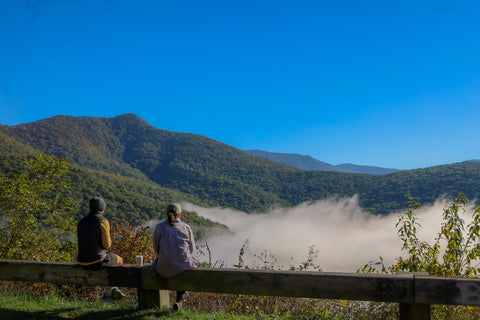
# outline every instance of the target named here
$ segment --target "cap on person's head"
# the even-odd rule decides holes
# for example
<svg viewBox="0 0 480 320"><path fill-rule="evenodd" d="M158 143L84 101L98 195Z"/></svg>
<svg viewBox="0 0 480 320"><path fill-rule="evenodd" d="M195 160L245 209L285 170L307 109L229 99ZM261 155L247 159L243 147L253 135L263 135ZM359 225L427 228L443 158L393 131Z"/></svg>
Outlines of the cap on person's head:
<svg viewBox="0 0 480 320"><path fill-rule="evenodd" d="M95 198L90 199L89 203L90 205L90 211L95 213L103 211L106 207L106 203L102 198L98 197L93 197Z"/></svg>
<svg viewBox="0 0 480 320"><path fill-rule="evenodd" d="M180 204L176 203L170 203L167 207L166 213L167 211L167 213L171 211L172 211L177 215L182 212L182 210Z"/></svg>

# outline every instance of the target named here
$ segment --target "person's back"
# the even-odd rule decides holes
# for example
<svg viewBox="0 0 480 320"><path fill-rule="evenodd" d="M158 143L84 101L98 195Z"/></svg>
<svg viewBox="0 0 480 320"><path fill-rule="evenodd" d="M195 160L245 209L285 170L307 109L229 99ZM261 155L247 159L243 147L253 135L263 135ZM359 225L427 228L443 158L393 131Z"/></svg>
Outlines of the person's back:
<svg viewBox="0 0 480 320"><path fill-rule="evenodd" d="M181 206L175 202L167 206L166 215L167 213L167 221L158 224L155 229L153 237L153 247L158 256L155 260L154 267L159 274L164 277L172 277L197 266L198 262L193 256L193 252L195 248L195 243L192 230L187 224L180 220L181 214ZM177 297L176 302L173 307L177 311L182 305L184 300L185 291L177 291Z"/></svg>
<svg viewBox="0 0 480 320"><path fill-rule="evenodd" d="M106 220L101 214L97 213L93 214L91 213L79 221L77 227L78 249L78 255L77 260L79 264L84 266L97 263L105 259L106 255L105 247L109 247L107 239L102 239L102 223L105 224Z"/></svg>
<svg viewBox="0 0 480 320"><path fill-rule="evenodd" d="M192 231L190 227L179 219L175 221L175 225L171 226L168 221L166 221L157 225L154 234L154 243L156 243L156 250L158 254L158 260L156 264L156 269L161 276L168 277L173 276L197 266L197 261L192 255L195 248L195 244Z"/></svg>
<svg viewBox="0 0 480 320"><path fill-rule="evenodd" d="M105 251L111 247L112 243L110 236L110 226L108 220L103 216L106 206L105 201L99 197L95 197L89 200L90 211L88 215L80 220L77 225L77 232L78 250L77 261L80 266L89 270L96 270L100 269L104 266L113 266L123 263L123 259L114 253ZM105 301L113 299L117 300L126 296L116 287L110 287L104 297Z"/></svg>

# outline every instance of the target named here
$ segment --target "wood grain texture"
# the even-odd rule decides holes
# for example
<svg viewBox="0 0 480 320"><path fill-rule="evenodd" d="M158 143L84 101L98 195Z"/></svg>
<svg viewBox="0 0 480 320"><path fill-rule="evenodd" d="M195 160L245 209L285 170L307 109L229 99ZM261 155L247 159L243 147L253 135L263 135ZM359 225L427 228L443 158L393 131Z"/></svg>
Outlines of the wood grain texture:
<svg viewBox="0 0 480 320"><path fill-rule="evenodd" d="M411 273L395 275L362 274L350 273L300 272L201 268L197 268L168 279L160 276L149 266L106 267L97 271L85 270L75 263L51 263L5 260L0 260L0 280L17 281L48 282L62 284L113 286L138 288L146 290L178 290L259 295L372 301L393 302L411 304L440 304L480 306L480 279L437 277Z"/></svg>
<svg viewBox="0 0 480 320"><path fill-rule="evenodd" d="M127 287L140 287L141 279L140 268L134 267L106 267L100 270L85 270L77 264L69 263L53 263L6 260L0 260L0 280L19 281L44 282L63 284L86 285L114 286Z"/></svg>
<svg viewBox="0 0 480 320"><path fill-rule="evenodd" d="M143 288L162 289L226 293L236 293L256 295L321 298L393 302L404 302L409 303L413 301L413 276L362 275L358 274L336 273L268 271L225 269L196 268L185 272L178 276L166 279L146 270L142 276L142 284Z"/></svg>
<svg viewBox="0 0 480 320"><path fill-rule="evenodd" d="M231 293L293 297L302 297L378 301L409 303L414 302L413 275L397 276L352 274L344 273L300 272L225 269L197 268L168 279L159 276L156 271L148 267L106 267L97 271L85 270L76 264L62 263L51 263L16 261L0 261L0 280L48 282L63 284L92 285L130 287L154 290L182 290L206 292Z"/></svg>
<svg viewBox="0 0 480 320"><path fill-rule="evenodd" d="M455 305L461 305L480 306L480 279L470 278L452 278L429 276L416 276L415 280L416 284L415 290L416 302L421 303Z"/></svg>

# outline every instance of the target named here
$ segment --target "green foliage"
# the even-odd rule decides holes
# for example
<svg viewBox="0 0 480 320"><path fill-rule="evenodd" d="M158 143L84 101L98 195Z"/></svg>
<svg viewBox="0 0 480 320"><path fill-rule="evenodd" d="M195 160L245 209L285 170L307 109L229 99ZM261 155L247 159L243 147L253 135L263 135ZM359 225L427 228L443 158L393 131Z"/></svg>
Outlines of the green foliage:
<svg viewBox="0 0 480 320"><path fill-rule="evenodd" d="M40 153L36 158L32 158L26 161L24 168L0 175L0 259L49 260L72 260L72 251L73 247L71 236L74 224L74 216L72 212L72 202L59 196L59 192L67 187L63 178L65 174L69 169L69 161Z"/></svg>
<svg viewBox="0 0 480 320"><path fill-rule="evenodd" d="M239 249L238 262L232 267L240 269L272 270L278 269L279 270L283 269L283 266L279 266L277 263L278 261L276 255L266 250L261 251L259 254L253 252L253 259L248 264L246 260L246 255L251 242L247 238ZM315 260L318 256L319 252L313 245L309 247L308 253L306 259L297 266L291 265L289 268L290 271L322 271L321 267L317 264L315 264ZM211 266L211 261L210 264L206 264Z"/></svg>
<svg viewBox="0 0 480 320"><path fill-rule="evenodd" d="M238 149L200 135L180 133L154 128L135 115L128 114L112 118L103 118L59 116L44 120L15 126L0 126L0 137L9 148L0 151L0 167L4 172L14 165L12 154L26 152L28 148L34 148L43 152L70 159L76 171L72 173L74 181L72 193L76 199L86 200L88 196L99 195L105 198L114 210L109 210L113 217L118 215L118 222L126 220L134 224L139 224L155 216L158 206L170 201L186 201L205 206L229 207L249 212L266 210L273 205L291 206L305 202L334 197L340 198L358 195L361 206L372 213L383 214L402 209L406 194L416 194L422 203L431 203L443 195L453 199L459 191L471 198L480 198L480 163L467 162L421 169L395 172L387 175L352 174L336 172L302 170L251 155Z"/></svg>
<svg viewBox="0 0 480 320"><path fill-rule="evenodd" d="M134 177L90 169L72 163L69 170L62 176L63 183L69 186L65 188L55 188L55 197L60 201L67 199L74 199L75 208L73 210L75 214L70 211L74 219L79 219L88 213L88 199L94 196L103 196L107 202L107 209L106 216L114 224L129 224L138 226L152 219L163 219L162 214L167 204L172 201L178 202L187 201L208 207L208 204L190 195L178 191L163 187L145 178L141 179ZM2 147L0 151L0 175L13 177L19 172L25 171L25 161L37 157L38 151L19 142L5 135L0 132L0 143ZM197 239L205 238L212 232L218 232L229 231L225 226L199 216L194 212L185 211L182 219L191 225ZM70 242L62 242L66 247L61 250L76 251L75 245Z"/></svg>
<svg viewBox="0 0 480 320"><path fill-rule="evenodd" d="M147 232L148 227L134 227L127 222L123 225L115 224L111 230L112 246L110 250L123 258L124 263L132 264L136 263L135 257L139 255L143 256L143 260L145 264L152 262L156 255L153 249L152 242L152 237Z"/></svg>
<svg viewBox="0 0 480 320"><path fill-rule="evenodd" d="M140 181L134 178L101 172L88 169L74 165L66 178L72 186L63 194L79 200L82 204L78 214L78 218L88 214L88 200L92 197L99 196L105 199L107 203L107 209L105 215L110 221L121 224L126 222L136 225L140 225L152 219L162 219L162 215L169 202L175 201L179 202L184 201L206 205L206 204L190 195L173 190L148 181ZM204 223L209 223L200 217L196 221L201 224Z"/></svg>
<svg viewBox="0 0 480 320"><path fill-rule="evenodd" d="M239 251L238 262L235 266L234 264L233 267L241 269L242 268L248 269L249 267L245 265L245 261L244 258L249 245L250 245L250 243L249 239L246 239L242 245Z"/></svg>
<svg viewBox="0 0 480 320"><path fill-rule="evenodd" d="M314 245L313 245L309 247L309 249L308 254L306 260L303 262L297 267L292 266L291 265L290 270L295 271L307 271L309 270L322 271L321 267L317 264L314 263L316 258L318 257L319 252L315 247Z"/></svg>
<svg viewBox="0 0 480 320"><path fill-rule="evenodd" d="M60 294L37 291L27 292L11 288L2 287L0 291L0 308L2 320L36 319L40 320L63 319L87 319L91 320L118 319L152 320L157 319L223 320L227 319L244 319L309 320L313 319L332 320L358 319L371 320L391 320L398 319L398 304L391 304L338 300L303 299L279 297L257 297L253 296L190 292L183 309L178 312L173 312L168 308L144 310L138 310L134 293L118 303L104 302L99 299L94 300L77 297L73 298ZM448 306L434 305L432 309L432 319L475 320L479 318L479 307Z"/></svg>
<svg viewBox="0 0 480 320"><path fill-rule="evenodd" d="M462 216L465 212L468 199L460 193L455 202L443 210L443 222L434 243L431 245L418 239L418 231L421 226L418 221L415 211L421 206L416 200L411 198L408 203L406 215L400 216L397 226L398 234L403 243L402 250L409 252L407 257L398 257L396 263L391 266L385 266L382 258L377 262L370 262L360 272L378 272L378 267L385 273L393 273L401 271L416 272L427 272L431 275L473 277L479 275L480 271L479 263L480 253L480 206L473 212L472 221L466 225Z"/></svg>

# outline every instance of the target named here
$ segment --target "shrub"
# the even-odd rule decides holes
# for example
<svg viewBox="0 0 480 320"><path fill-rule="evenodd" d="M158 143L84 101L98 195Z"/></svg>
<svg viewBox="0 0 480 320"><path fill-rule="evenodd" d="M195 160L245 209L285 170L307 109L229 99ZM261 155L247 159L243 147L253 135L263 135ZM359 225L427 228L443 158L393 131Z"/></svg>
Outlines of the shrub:
<svg viewBox="0 0 480 320"><path fill-rule="evenodd" d="M480 206L473 212L471 221L467 226L462 216L466 210L468 199L461 193L455 202L443 210L443 222L433 245L419 239L417 235L420 226L415 212L421 205L411 197L407 205L407 211L405 215L400 216L397 225L397 232L403 243L402 250L409 252L407 257L398 257L395 264L386 267L382 258L376 262L370 262L358 272L372 272L395 273L400 271L415 272L427 272L432 275L470 277L477 276L480 272L478 261L480 254Z"/></svg>

